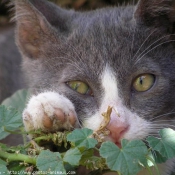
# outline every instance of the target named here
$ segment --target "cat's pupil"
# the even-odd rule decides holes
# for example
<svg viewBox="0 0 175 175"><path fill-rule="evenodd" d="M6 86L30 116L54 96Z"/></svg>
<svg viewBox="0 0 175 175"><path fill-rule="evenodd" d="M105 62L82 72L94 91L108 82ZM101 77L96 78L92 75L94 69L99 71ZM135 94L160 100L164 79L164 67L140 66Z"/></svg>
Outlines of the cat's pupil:
<svg viewBox="0 0 175 175"><path fill-rule="evenodd" d="M143 85L143 81L145 81L143 79L145 78L141 77L140 78L140 84Z"/></svg>

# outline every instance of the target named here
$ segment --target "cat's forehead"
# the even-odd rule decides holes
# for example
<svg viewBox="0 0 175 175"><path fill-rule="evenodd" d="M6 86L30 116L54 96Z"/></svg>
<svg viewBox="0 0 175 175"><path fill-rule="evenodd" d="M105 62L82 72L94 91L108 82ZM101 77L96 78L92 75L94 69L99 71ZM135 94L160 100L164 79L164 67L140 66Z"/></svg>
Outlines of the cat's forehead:
<svg viewBox="0 0 175 175"><path fill-rule="evenodd" d="M79 64L83 66L81 68L85 69L85 67L91 71L95 70L96 74L102 73L105 68L107 64L111 67L115 67L114 70L119 68L131 66L136 61L133 59L137 59L137 57L133 58L138 50L141 52L146 46L145 46L139 50L140 47L150 33L145 31L145 37L142 32L138 33L140 31L136 27L132 19L128 19L126 22L121 24L120 20L115 19L111 20L110 25L107 22L106 16L105 15L103 19L97 23L95 18L90 24L86 25L88 26L81 25L81 27L76 29L69 39L67 43L68 43L68 48L66 45L66 53L65 58L68 52L71 58L69 56L68 62L73 60L77 66ZM116 21L116 23L111 21ZM129 29L128 27L129 24Z"/></svg>
<svg viewBox="0 0 175 175"><path fill-rule="evenodd" d="M76 26L77 26L69 38L68 44L73 45L78 51L83 53L89 56L93 55L94 59L107 58L117 56L119 60L120 58L123 59L123 56L132 56L135 50L139 49L140 45L144 42L149 35L151 31L143 29L137 26L133 17L133 8L128 7L123 10L119 8L115 8L96 11L92 13L87 13L87 15L83 15L78 18L75 22ZM151 37L148 39L150 40L153 38ZM93 60L93 58L90 59Z"/></svg>
<svg viewBox="0 0 175 175"><path fill-rule="evenodd" d="M129 44L130 40L127 40L131 38L133 33L135 29L135 23L133 17L132 18L133 12L133 8L128 7L123 9L118 8L104 9L98 10L92 13L87 13L87 15L84 14L75 20L76 27L74 32L73 33L78 40L84 42L84 41L92 46L97 48L101 50L103 47L113 47L114 43L116 45L121 45L121 43L128 42ZM98 48L99 45L102 48Z"/></svg>
<svg viewBox="0 0 175 175"><path fill-rule="evenodd" d="M157 58L161 57L163 54L159 40L161 38L161 43L165 42L166 37L156 31L156 30L149 27L138 25L133 17L133 7L128 7L123 9L118 8L114 8L96 11L92 13L88 13L84 16L80 16L75 23L77 23L77 27L69 39L69 45L74 45L75 50L70 50L70 52L75 51L80 54L84 62L89 69L92 65L92 70L94 70L94 66L97 65L99 69L96 72L104 70L106 63L118 71L118 69L122 70L122 66L124 68L134 66L139 62L139 67L142 64L149 67L148 63L153 64L156 55ZM157 50L156 46L160 45Z"/></svg>

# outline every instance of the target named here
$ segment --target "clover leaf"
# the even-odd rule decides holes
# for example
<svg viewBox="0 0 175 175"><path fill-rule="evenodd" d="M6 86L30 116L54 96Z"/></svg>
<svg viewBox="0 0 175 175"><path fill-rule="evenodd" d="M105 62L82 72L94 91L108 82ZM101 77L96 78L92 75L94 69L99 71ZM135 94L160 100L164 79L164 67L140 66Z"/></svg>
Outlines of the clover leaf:
<svg viewBox="0 0 175 175"><path fill-rule="evenodd" d="M141 165L145 166L146 164L147 166L146 154L147 156L148 152L147 148L143 142L139 140L130 141L124 140L122 140L121 145L122 143L122 147L121 149L111 142L104 142L101 146L100 151L100 155L107 160L106 161L106 162L109 168L110 169L114 171L120 172L121 174L128 175L135 175L143 168Z"/></svg>
<svg viewBox="0 0 175 175"><path fill-rule="evenodd" d="M80 161L82 155L81 154L81 153L78 148L72 148L74 149L69 149L65 154L63 158L63 161L68 163L74 166L79 165L79 161Z"/></svg>
<svg viewBox="0 0 175 175"><path fill-rule="evenodd" d="M41 152L37 158L37 162L36 163L38 170L47 172L47 174L52 174L56 171L66 174L66 171L64 167L63 161L59 152L52 152L48 150L45 150L41 151Z"/></svg>
<svg viewBox="0 0 175 175"><path fill-rule="evenodd" d="M148 142L150 147L154 150L158 152L159 152L159 154L165 158L169 159L175 157L175 131L169 128L165 128L167 129L160 130L159 135L160 133L161 138L156 138L152 136L150 136L147 138L147 142Z"/></svg>
<svg viewBox="0 0 175 175"><path fill-rule="evenodd" d="M8 135L11 134L6 131L7 130L13 131L19 129L19 127L23 125L22 122L21 115L15 110L17 109L9 108L8 108L4 106L0 106L0 140L4 138Z"/></svg>
<svg viewBox="0 0 175 175"><path fill-rule="evenodd" d="M68 134L67 139L69 141L74 143L76 145L74 146L80 147L84 147L88 149L93 148L94 148L97 143L97 140L93 139L95 138L90 138L91 134L92 136L93 131L87 128L82 128L84 129L79 130L81 129L75 129L72 133Z"/></svg>

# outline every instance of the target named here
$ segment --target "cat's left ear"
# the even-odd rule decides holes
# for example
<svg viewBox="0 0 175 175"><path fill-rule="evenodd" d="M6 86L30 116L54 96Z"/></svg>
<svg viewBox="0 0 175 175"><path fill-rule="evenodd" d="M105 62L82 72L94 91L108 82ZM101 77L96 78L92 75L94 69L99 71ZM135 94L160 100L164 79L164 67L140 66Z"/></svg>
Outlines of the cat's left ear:
<svg viewBox="0 0 175 175"><path fill-rule="evenodd" d="M134 16L138 24L155 27L158 28L162 28L160 29L167 31L165 32L174 33L175 31L175 0L140 0L137 5L136 8Z"/></svg>

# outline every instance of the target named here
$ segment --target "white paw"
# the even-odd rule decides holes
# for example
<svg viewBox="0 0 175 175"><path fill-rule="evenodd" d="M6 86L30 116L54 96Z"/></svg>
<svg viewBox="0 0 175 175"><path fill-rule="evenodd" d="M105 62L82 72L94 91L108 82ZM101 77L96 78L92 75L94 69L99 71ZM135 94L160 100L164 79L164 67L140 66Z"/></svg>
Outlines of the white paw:
<svg viewBox="0 0 175 175"><path fill-rule="evenodd" d="M73 105L71 101L65 97L57 93L53 92L45 92L32 97L29 101L26 108L23 113L23 120L26 131L41 129L41 130L50 132L51 131L58 131L62 129L70 130L71 129L75 127L78 127L78 121L76 113Z"/></svg>

